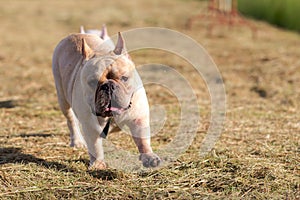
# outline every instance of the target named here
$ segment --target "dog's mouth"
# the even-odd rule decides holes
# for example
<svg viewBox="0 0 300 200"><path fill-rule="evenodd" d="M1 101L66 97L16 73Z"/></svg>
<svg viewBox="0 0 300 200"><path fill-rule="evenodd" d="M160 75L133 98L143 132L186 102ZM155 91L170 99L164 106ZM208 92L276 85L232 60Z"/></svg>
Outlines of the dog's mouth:
<svg viewBox="0 0 300 200"><path fill-rule="evenodd" d="M109 106L105 108L103 112L98 113L97 111L95 114L96 116L107 117L112 117L114 115L119 115L126 111L127 110L131 107L131 101L129 105L129 106L125 108L115 107L111 106L111 104L109 104Z"/></svg>
<svg viewBox="0 0 300 200"><path fill-rule="evenodd" d="M101 111L103 112L95 112L96 117L97 116L106 117L112 117L114 115L119 115L128 110L131 106L131 101L128 106L129 107L124 108L116 106L112 106L111 101L106 108Z"/></svg>
<svg viewBox="0 0 300 200"><path fill-rule="evenodd" d="M108 112L114 114L121 114L125 111L129 109L131 106L131 101L128 106L129 107L124 108L115 106L112 106L111 103L108 105L109 106L105 108L105 112Z"/></svg>

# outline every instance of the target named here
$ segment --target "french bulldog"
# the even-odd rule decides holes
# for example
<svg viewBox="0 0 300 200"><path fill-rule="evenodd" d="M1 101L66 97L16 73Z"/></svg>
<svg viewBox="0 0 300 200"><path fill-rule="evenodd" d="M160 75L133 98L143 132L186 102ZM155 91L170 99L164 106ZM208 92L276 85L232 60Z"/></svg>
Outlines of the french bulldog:
<svg viewBox="0 0 300 200"><path fill-rule="evenodd" d="M66 118L71 138L71 146L86 146L90 157L90 169L102 169L106 168L102 144L103 139L100 135L111 118L120 126L126 125L129 129L140 154L139 158L145 167L156 167L161 163L161 159L152 151L150 140L149 107L144 87L133 62L126 51L125 43L121 33L118 33L118 38L114 49L102 39L98 36L94 34L72 34L61 40L54 50L52 63L52 67L59 104L62 112ZM81 131L80 124L82 128L82 134Z"/></svg>

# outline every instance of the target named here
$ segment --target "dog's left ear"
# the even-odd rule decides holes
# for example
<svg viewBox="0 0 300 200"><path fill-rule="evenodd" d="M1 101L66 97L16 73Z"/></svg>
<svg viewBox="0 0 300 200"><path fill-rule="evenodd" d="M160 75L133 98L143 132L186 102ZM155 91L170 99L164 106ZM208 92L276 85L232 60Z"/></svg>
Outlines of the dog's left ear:
<svg viewBox="0 0 300 200"><path fill-rule="evenodd" d="M82 54L85 60L87 60L93 56L94 54L93 50L89 47L84 38L82 38Z"/></svg>
<svg viewBox="0 0 300 200"><path fill-rule="evenodd" d="M129 58L130 58L128 53L127 52L125 45L125 42L123 38L121 33L119 31L118 34L118 38L117 43L114 50L112 51L117 55L124 55L128 57Z"/></svg>

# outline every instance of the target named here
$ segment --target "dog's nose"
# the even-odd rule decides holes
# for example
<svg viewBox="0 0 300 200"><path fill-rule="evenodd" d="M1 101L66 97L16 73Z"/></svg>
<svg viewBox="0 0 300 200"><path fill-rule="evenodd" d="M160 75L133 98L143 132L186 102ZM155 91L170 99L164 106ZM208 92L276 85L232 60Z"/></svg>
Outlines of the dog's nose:
<svg viewBox="0 0 300 200"><path fill-rule="evenodd" d="M115 90L115 86L114 83L110 83L110 87L111 91L114 91Z"/></svg>
<svg viewBox="0 0 300 200"><path fill-rule="evenodd" d="M109 82L107 83L106 83L101 86L101 90L109 92L113 92L116 88L116 86L113 82Z"/></svg>
<svg viewBox="0 0 300 200"><path fill-rule="evenodd" d="M108 84L104 84L101 86L101 90L108 91L109 89L109 88Z"/></svg>

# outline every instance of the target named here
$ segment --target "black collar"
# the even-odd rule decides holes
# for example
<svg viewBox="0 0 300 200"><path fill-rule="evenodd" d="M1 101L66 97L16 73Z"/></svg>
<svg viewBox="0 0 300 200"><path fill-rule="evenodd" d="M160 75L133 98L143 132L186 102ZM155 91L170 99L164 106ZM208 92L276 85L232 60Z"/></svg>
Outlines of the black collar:
<svg viewBox="0 0 300 200"><path fill-rule="evenodd" d="M105 140L108 134L109 128L112 118L109 118L101 134L100 133L100 137L104 138Z"/></svg>

